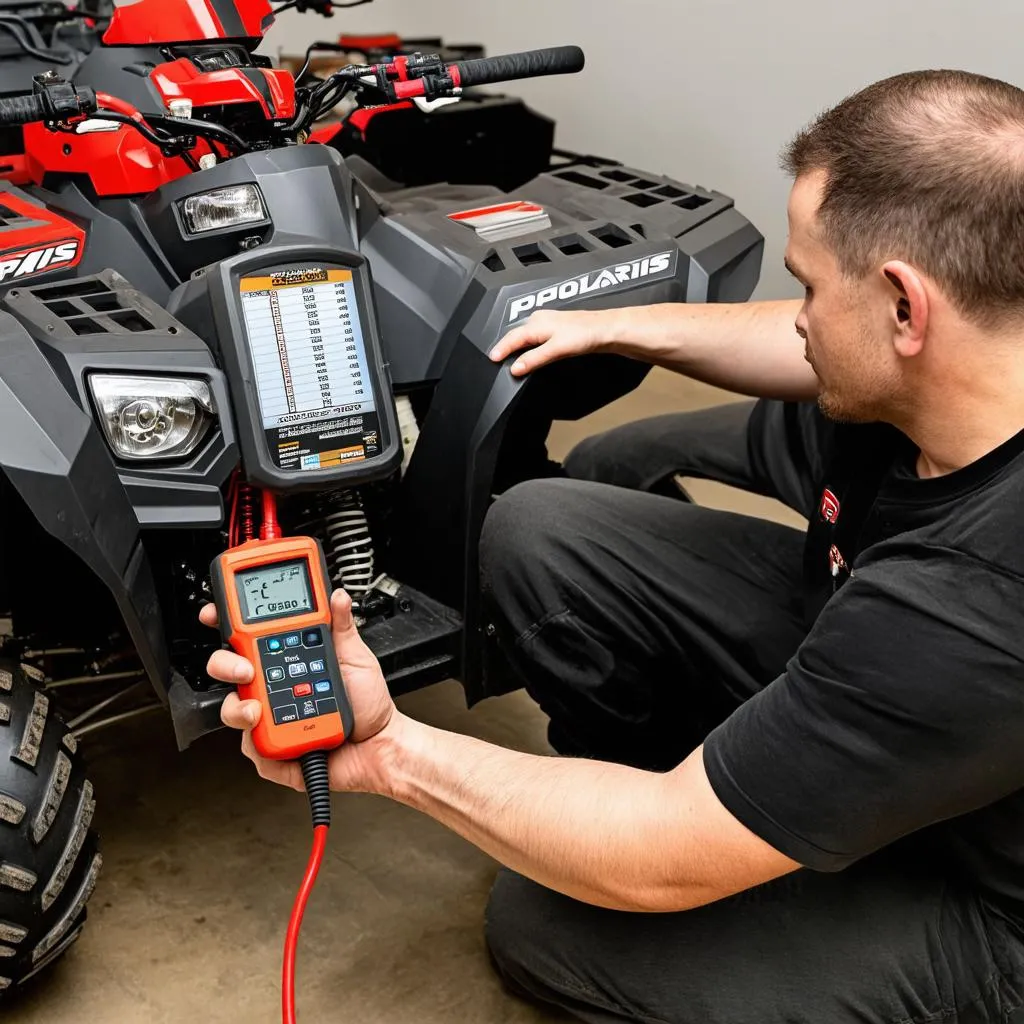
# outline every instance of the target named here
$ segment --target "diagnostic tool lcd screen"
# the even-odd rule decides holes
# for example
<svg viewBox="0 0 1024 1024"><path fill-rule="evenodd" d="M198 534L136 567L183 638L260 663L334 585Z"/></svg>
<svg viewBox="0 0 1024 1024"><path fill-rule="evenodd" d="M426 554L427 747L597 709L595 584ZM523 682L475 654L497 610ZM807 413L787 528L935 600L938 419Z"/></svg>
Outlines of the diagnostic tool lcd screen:
<svg viewBox="0 0 1024 1024"><path fill-rule="evenodd" d="M313 600L306 559L300 559L239 572L235 578L243 611L244 622L251 623L276 618L295 616L314 610Z"/></svg>
<svg viewBox="0 0 1024 1024"><path fill-rule="evenodd" d="M379 451L379 426L354 276L351 269L310 266L300 266L266 270L239 280L242 309L257 386L261 420L276 462L282 468L298 471L323 469L372 457Z"/></svg>

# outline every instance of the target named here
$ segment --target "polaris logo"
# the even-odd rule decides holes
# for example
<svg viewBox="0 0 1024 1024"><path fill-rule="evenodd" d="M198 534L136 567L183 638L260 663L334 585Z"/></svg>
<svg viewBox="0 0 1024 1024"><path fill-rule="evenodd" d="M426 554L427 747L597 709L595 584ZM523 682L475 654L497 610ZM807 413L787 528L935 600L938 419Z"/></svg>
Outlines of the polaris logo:
<svg viewBox="0 0 1024 1024"><path fill-rule="evenodd" d="M512 299L509 304L506 324L513 324L526 314L556 302L566 302L610 289L621 289L639 280L675 272L677 249L627 263L609 267L541 289L535 292Z"/></svg>
<svg viewBox="0 0 1024 1024"><path fill-rule="evenodd" d="M72 266L80 260L81 246L77 240L70 240L47 246L4 253L0 254L0 282Z"/></svg>

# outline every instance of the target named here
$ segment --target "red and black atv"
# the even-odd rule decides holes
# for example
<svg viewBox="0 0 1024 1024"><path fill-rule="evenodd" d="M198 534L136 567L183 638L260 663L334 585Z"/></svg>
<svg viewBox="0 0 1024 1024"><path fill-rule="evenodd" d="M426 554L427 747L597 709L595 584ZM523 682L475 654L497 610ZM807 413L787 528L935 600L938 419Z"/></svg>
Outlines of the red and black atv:
<svg viewBox="0 0 1024 1024"><path fill-rule="evenodd" d="M323 541L334 582L353 593L363 628L397 694L452 676L463 681L470 704L504 686L499 674L485 673L490 648L478 594L477 538L493 496L519 481L558 472L546 455L551 422L581 417L638 386L647 368L611 355L558 363L521 382L486 356L501 334L542 307L599 308L665 302L747 300L759 275L762 238L725 195L598 160L543 174L509 195L491 187L441 185L381 191L379 175L364 161L315 143L309 127L351 89L370 85L389 101L449 99L471 85L580 70L583 56L575 47L452 63L428 53L343 70L304 86L254 52L274 19L267 0L141 0L116 9L99 45L68 71L36 75L29 95L0 100L0 124L10 127L7 181L0 184L0 613L8 620L0 665L0 987L17 985L59 955L79 934L100 866L79 740L108 723L155 711L167 714L182 747L216 727L224 689L210 685L203 666L217 638L197 624L212 556L256 531L259 488L276 491L285 526Z"/></svg>

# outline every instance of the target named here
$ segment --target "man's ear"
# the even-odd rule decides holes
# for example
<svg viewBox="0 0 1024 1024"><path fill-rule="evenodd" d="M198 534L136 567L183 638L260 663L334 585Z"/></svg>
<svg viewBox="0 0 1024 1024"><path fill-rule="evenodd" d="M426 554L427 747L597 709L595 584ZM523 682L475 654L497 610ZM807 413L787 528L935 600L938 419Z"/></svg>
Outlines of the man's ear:
<svg viewBox="0 0 1024 1024"><path fill-rule="evenodd" d="M900 261L888 261L881 270L891 304L893 345L899 355L905 357L912 357L919 354L923 346L928 324L929 302L926 288L920 273L907 263Z"/></svg>

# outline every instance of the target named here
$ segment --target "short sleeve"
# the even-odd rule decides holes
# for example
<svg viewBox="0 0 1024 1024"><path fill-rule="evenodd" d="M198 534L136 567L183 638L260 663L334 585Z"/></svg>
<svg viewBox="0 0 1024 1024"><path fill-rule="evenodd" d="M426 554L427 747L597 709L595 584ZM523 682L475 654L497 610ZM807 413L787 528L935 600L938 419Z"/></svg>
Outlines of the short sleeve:
<svg viewBox="0 0 1024 1024"><path fill-rule="evenodd" d="M987 805L1024 786L1024 652L1020 617L1024 604L1024 582L958 551L927 550L862 566L824 609L784 674L742 706L706 739L703 756L710 783L722 803L736 818L779 851L813 870L836 871L911 832Z"/></svg>

